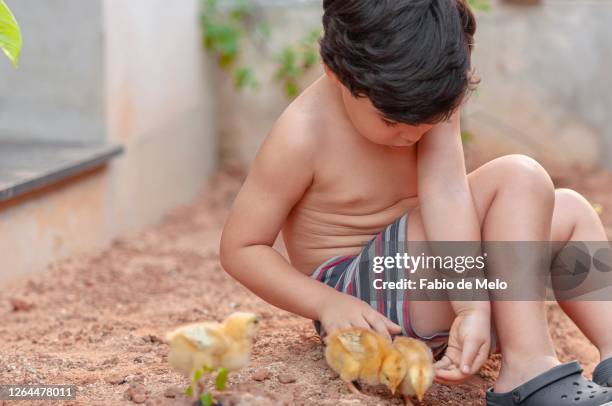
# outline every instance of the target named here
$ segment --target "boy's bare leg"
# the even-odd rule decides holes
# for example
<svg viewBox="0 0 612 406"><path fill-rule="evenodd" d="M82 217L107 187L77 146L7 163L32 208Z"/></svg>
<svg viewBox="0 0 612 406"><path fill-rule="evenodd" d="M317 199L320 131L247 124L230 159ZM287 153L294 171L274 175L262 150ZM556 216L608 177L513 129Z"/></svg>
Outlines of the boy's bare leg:
<svg viewBox="0 0 612 406"><path fill-rule="evenodd" d="M468 175L483 233L483 240L496 241L510 240L523 241L606 241L606 235L598 216L587 201L577 193L564 189L553 191L548 175L534 162L525 157L509 156L491 161ZM503 358L502 369L494 389L499 392L509 391L539 374L559 364L549 335L544 303L540 301L501 301L493 303L493 315ZM612 328L610 324L602 322L610 307L610 301L567 301L561 303L562 308L599 350L603 359L611 357ZM446 302L413 302L411 306L415 329L421 334L428 335L448 328L453 317L451 305ZM410 240L422 241L426 239L418 208L409 217L407 234ZM494 272L521 272L520 278L525 278L526 284L534 270L499 269ZM437 315L436 319L431 318L432 313ZM418 317L425 313L429 317Z"/></svg>
<svg viewBox="0 0 612 406"><path fill-rule="evenodd" d="M471 188L482 230L483 240L494 241L549 241L551 234L551 226L554 204L554 188L550 178L543 168L534 161L524 156L510 155L489 162L468 175ZM495 390L501 392L506 392L559 364L550 338L543 301L497 301L492 304L493 315L503 359L502 366ZM511 273L527 286L535 286L541 283L539 276L541 269L532 269L542 264L524 264L517 268L503 267L504 262L502 257L496 261L499 265L487 270L487 277L502 277ZM409 220L407 233L409 240L418 239L423 232L418 210ZM423 302L414 305L414 314L418 314L427 303ZM417 315L415 328L420 332L428 327L421 324Z"/></svg>
<svg viewBox="0 0 612 406"><path fill-rule="evenodd" d="M539 164L527 157L512 155L492 161L471 173L468 177L479 218L482 225L482 241L546 241L550 239L554 206L554 186L548 174ZM544 301L493 301L492 306L492 313L502 355L502 367L494 388L496 392L507 392L559 364L549 333ZM543 293L545 288L540 278L542 270L537 268L543 265L539 261L532 264L525 263L518 267L505 266L504 258L498 258L487 270L487 277L519 278L523 286L536 287Z"/></svg>
<svg viewBox="0 0 612 406"><path fill-rule="evenodd" d="M576 192L566 189L558 189L556 193L552 237L552 241L579 241L583 242L600 241L608 241L604 228L598 215L587 200ZM560 302L561 307L587 337L599 350L601 359L606 359L612 357L612 324L608 322L611 301L586 301L576 300ZM606 290L597 292L597 298L612 298L612 272L603 273L595 272L591 276L608 279L596 282Z"/></svg>

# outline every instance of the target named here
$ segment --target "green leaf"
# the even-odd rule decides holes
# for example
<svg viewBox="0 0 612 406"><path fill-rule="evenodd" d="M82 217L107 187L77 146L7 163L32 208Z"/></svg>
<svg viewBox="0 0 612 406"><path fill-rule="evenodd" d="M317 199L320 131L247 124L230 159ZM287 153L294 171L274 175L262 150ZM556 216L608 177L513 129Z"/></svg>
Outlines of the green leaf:
<svg viewBox="0 0 612 406"><path fill-rule="evenodd" d="M218 1L216 0L203 0L202 3L202 9L204 13L212 13L217 12L218 8Z"/></svg>
<svg viewBox="0 0 612 406"><path fill-rule="evenodd" d="M301 40L301 45L306 47L310 47L311 48L317 44L319 39L321 35L321 31L319 29L315 29L311 31Z"/></svg>
<svg viewBox="0 0 612 406"><path fill-rule="evenodd" d="M285 84L285 92L286 96L292 99L296 97L299 93L299 88L297 84L295 82L291 81L287 81Z"/></svg>
<svg viewBox="0 0 612 406"><path fill-rule="evenodd" d="M200 404L203 406L212 406L213 404L213 398L211 393L209 392L207 392L201 396L200 399Z"/></svg>
<svg viewBox="0 0 612 406"><path fill-rule="evenodd" d="M307 69L315 65L318 59L318 54L314 51L310 50L305 52L302 56L303 56L303 65L305 69Z"/></svg>
<svg viewBox="0 0 612 406"><path fill-rule="evenodd" d="M243 89L249 87L256 88L259 84L252 69L248 67L238 67L234 72L234 83L237 89Z"/></svg>
<svg viewBox="0 0 612 406"><path fill-rule="evenodd" d="M193 396L193 388L190 384L185 390L185 395L189 397Z"/></svg>
<svg viewBox="0 0 612 406"><path fill-rule="evenodd" d="M465 131L464 130L461 134L461 139L463 144L466 144L472 141L473 137L472 133Z"/></svg>
<svg viewBox="0 0 612 406"><path fill-rule="evenodd" d="M468 0L468 2L471 8L477 11L482 11L487 12L491 10L491 5L489 1L490 0Z"/></svg>
<svg viewBox="0 0 612 406"><path fill-rule="evenodd" d="M252 7L250 3L246 0L236 0L236 4L234 8L230 12L230 18L236 22L240 22L246 19L248 15L252 13Z"/></svg>
<svg viewBox="0 0 612 406"><path fill-rule="evenodd" d="M0 0L0 46L4 52L16 68L19 62L19 59L22 47L22 38L19 26L15 18L10 10L3 0Z"/></svg>
<svg viewBox="0 0 612 406"><path fill-rule="evenodd" d="M300 71L296 65L297 59L297 53L293 47L289 46L283 49L283 50L278 56L279 67L277 69L275 76L278 80L280 80L292 78L296 78L300 76Z"/></svg>
<svg viewBox="0 0 612 406"><path fill-rule="evenodd" d="M217 375L215 383L215 388L216 386L217 390L222 391L224 390L227 383L228 377L228 370L225 368L220 368Z"/></svg>
<svg viewBox="0 0 612 406"><path fill-rule="evenodd" d="M266 22L261 22L255 28L258 33L265 39L269 40L271 36L271 29L270 25Z"/></svg>
<svg viewBox="0 0 612 406"><path fill-rule="evenodd" d="M194 382L196 383L199 382L202 377L203 373L203 370L201 369L199 369L194 372L193 381Z"/></svg>

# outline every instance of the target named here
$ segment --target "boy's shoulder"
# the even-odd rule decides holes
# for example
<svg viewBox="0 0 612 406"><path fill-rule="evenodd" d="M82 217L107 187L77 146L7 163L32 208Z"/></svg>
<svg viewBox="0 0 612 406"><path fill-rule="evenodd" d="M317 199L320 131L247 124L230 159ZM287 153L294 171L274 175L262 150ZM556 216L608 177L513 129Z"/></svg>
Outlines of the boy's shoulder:
<svg viewBox="0 0 612 406"><path fill-rule="evenodd" d="M329 144L331 137L326 137L329 133L329 119L324 118L326 114L317 104L309 88L288 106L275 122L262 144L251 167L249 176L255 179L265 179L265 187L269 188L273 185L277 185L279 189L292 190L296 193L304 191L300 187L305 187L311 182L319 162L321 154Z"/></svg>
<svg viewBox="0 0 612 406"><path fill-rule="evenodd" d="M275 122L266 139L265 144L270 144L275 147L282 148L288 153L312 154L316 153L317 149L323 147L329 131L329 116L319 97L309 88L289 105Z"/></svg>

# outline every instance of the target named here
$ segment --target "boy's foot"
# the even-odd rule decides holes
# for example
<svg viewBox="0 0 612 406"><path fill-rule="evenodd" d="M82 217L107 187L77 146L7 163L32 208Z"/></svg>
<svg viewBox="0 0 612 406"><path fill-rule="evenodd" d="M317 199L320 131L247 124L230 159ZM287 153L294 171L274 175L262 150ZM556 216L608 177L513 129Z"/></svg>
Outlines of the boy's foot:
<svg viewBox="0 0 612 406"><path fill-rule="evenodd" d="M598 384L604 387L612 387L612 358L608 358L600 362L595 369L593 373L593 381Z"/></svg>
<svg viewBox="0 0 612 406"><path fill-rule="evenodd" d="M582 369L576 361L570 363L557 366L521 385L510 392L500 393L494 392L490 389L486 394L487 406L562 406L566 405L581 406L612 406L612 390L587 380L581 375Z"/></svg>
<svg viewBox="0 0 612 406"><path fill-rule="evenodd" d="M519 354L513 353L502 357L502 366L493 388L494 392L502 393L511 391L518 386L560 365L560 362L556 356L546 355L533 355L529 357Z"/></svg>

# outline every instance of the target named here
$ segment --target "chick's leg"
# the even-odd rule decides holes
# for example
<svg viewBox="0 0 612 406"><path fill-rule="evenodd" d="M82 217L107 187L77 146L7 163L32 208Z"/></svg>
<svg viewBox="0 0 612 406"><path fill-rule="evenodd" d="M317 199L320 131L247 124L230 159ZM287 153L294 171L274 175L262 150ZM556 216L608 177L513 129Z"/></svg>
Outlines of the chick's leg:
<svg viewBox="0 0 612 406"><path fill-rule="evenodd" d="M348 382L347 381L347 386L350 392L354 394L362 396L363 394L360 392L352 381Z"/></svg>
<svg viewBox="0 0 612 406"><path fill-rule="evenodd" d="M357 388L354 383L359 377L360 367L360 363L352 359L346 358L341 370L340 378L347 383L347 386L350 392L354 394L361 395L361 392Z"/></svg>
<svg viewBox="0 0 612 406"><path fill-rule="evenodd" d="M407 406L414 406L414 404L411 397L406 395L403 396L404 400L404 405Z"/></svg>

